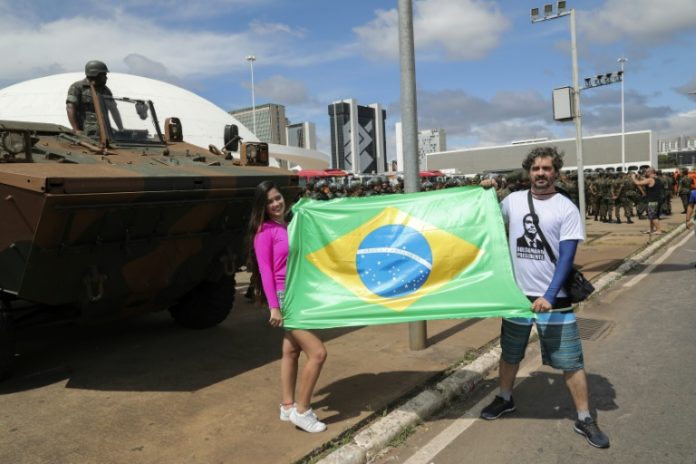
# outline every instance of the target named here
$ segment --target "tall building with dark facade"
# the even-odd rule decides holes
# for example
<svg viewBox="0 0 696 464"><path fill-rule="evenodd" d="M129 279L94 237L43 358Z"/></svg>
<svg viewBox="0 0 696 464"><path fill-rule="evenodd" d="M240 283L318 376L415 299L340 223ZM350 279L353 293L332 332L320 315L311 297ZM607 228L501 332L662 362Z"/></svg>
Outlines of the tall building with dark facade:
<svg viewBox="0 0 696 464"><path fill-rule="evenodd" d="M355 99L348 99L334 102L328 106L331 130L331 168L340 169L357 174L370 173L382 173L387 171L385 130L386 112L378 103L365 106L358 105Z"/></svg>

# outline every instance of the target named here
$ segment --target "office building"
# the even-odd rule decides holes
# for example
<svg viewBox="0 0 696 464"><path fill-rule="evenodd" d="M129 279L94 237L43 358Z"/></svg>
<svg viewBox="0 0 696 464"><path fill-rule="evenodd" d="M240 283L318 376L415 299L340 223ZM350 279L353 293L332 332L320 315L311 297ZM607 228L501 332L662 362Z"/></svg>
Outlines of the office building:
<svg viewBox="0 0 696 464"><path fill-rule="evenodd" d="M439 170L453 174L473 175L478 173L501 172L520 168L527 154L536 147L554 146L564 154L564 170L572 170L577 168L576 142L575 138L549 140L531 140L525 143L517 142L506 145L452 150L427 155L427 166L429 170ZM620 168L622 164L621 147L621 133L599 135L583 137L583 169L609 168ZM648 165L657 166L657 156L651 130L625 132L625 160L628 168L637 168Z"/></svg>
<svg viewBox="0 0 696 464"><path fill-rule="evenodd" d="M281 105L270 103L256 106L255 110L251 107L228 111L233 116L250 131L254 132L259 141L273 144L286 145L286 128L288 121L285 115L285 107ZM254 130L254 113L255 111L256 127Z"/></svg>
<svg viewBox="0 0 696 464"><path fill-rule="evenodd" d="M370 173L382 173L387 171L385 129L386 111L378 104L373 104L366 106L358 105L354 98L334 102L328 106L331 130L331 168L340 169L357 174Z"/></svg>
<svg viewBox="0 0 696 464"><path fill-rule="evenodd" d="M418 131L418 155L419 169L422 171L428 169L427 164L427 154L446 151L446 133L444 129L428 129ZM404 162L403 157L403 139L401 122L395 124L396 146L396 159L398 171L403 171Z"/></svg>
<svg viewBox="0 0 696 464"><path fill-rule="evenodd" d="M287 145L297 147L315 150L316 148L316 133L315 124L310 122L303 122L301 123L293 124L286 126L286 135Z"/></svg>
<svg viewBox="0 0 696 464"><path fill-rule="evenodd" d="M687 151L691 151L696 150L696 137L692 136L682 136L678 137L658 139L658 146L657 150L658 154L666 154L674 152Z"/></svg>

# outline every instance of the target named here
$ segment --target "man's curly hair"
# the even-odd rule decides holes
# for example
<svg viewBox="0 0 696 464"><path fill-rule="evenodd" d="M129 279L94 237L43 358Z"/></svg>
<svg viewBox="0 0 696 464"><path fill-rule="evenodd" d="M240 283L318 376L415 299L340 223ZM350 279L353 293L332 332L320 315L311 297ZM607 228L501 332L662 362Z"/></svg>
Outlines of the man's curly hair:
<svg viewBox="0 0 696 464"><path fill-rule="evenodd" d="M559 153L556 147L546 146L542 147L538 147L531 150L525 159L522 164L523 169L528 173L536 158L552 158L552 164L555 170L558 174L562 169L564 164L563 160L564 152Z"/></svg>

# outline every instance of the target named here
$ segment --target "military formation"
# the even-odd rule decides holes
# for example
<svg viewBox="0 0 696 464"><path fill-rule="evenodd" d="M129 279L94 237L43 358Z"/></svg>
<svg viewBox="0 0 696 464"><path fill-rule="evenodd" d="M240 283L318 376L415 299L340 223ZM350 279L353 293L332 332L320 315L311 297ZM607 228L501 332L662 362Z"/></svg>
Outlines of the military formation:
<svg viewBox="0 0 696 464"><path fill-rule="evenodd" d="M647 214L647 204L643 189L633 183L628 172L594 172L585 174L585 194L586 216L597 221L620 224L624 223L633 224L635 218L644 219ZM303 189L297 199L304 197L319 200L330 200L335 198L368 196L404 193L403 177L379 175L370 177L336 177L307 179ZM484 177L493 177L498 185L496 192L500 201L512 192L529 188L529 182L525 175L519 171L504 175L477 175L472 177L454 176L444 176L421 178L420 192L469 185L478 185ZM689 194L692 186L692 180L685 169L675 176L671 173L658 171L657 175L664 187L661 215L672 215L671 197L678 196L682 199L685 213ZM578 191L577 174L571 170L561 175L556 186L578 206ZM638 172L638 179L643 174Z"/></svg>

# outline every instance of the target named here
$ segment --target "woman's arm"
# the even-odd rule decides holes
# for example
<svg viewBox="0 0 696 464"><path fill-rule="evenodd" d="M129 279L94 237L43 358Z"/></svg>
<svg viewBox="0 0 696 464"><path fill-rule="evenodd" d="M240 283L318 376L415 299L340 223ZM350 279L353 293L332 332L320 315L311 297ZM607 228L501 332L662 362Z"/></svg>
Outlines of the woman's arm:
<svg viewBox="0 0 696 464"><path fill-rule="evenodd" d="M279 309L280 307L277 295L277 291L274 274L273 263L273 237L271 229L264 229L255 236L254 243L254 250L256 255L257 263L264 293L270 309Z"/></svg>

